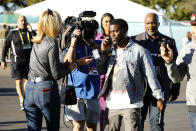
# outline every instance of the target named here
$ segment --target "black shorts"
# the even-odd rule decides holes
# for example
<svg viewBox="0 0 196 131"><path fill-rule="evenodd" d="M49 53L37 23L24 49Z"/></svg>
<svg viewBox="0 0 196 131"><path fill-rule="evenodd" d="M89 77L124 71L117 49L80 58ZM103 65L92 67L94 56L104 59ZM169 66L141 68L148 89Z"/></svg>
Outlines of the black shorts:
<svg viewBox="0 0 196 131"><path fill-rule="evenodd" d="M28 79L29 65L29 63L11 63L11 77L16 80L24 79Z"/></svg>

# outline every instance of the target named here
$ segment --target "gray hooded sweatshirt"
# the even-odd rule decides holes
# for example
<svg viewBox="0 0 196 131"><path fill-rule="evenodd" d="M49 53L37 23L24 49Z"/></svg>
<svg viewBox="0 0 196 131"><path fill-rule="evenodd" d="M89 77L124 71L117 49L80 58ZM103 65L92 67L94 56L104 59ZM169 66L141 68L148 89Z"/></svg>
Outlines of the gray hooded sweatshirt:
<svg viewBox="0 0 196 131"><path fill-rule="evenodd" d="M170 78L174 83L178 83L178 82L182 81L185 75L187 76L187 80L186 97L188 109L188 111L192 112L196 112L196 43L191 43L187 45L186 45L180 52L177 58L176 62L177 63L173 62L169 64L166 64L167 70L168 70L168 74Z"/></svg>

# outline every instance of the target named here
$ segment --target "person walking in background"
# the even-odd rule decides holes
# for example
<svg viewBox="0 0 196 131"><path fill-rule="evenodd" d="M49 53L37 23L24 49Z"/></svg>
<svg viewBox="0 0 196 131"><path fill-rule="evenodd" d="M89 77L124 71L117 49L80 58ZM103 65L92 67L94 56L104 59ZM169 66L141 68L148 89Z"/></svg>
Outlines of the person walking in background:
<svg viewBox="0 0 196 131"><path fill-rule="evenodd" d="M97 64L97 69L99 74L106 74L106 79L100 94L99 93L99 97L106 96L106 108L105 115L107 116L104 120L104 130L113 131L119 131L121 127L121 122L123 119L125 127L125 131L141 131L141 107L143 106L144 86L144 80L146 77L148 81L153 92L154 97L159 100L157 102L157 107L159 110L163 110L163 100L162 102L163 97L161 91L161 87L156 77L154 67L151 58L150 53L145 49L139 45L130 40L127 34L128 29L128 25L126 21L122 19L114 19L110 24L110 36L112 40L112 50L108 44L108 40L106 39L103 40L101 46L102 55L100 59L98 59ZM112 51L112 55L106 55Z"/></svg>
<svg viewBox="0 0 196 131"><path fill-rule="evenodd" d="M196 131L196 75L195 77L196 71L196 46L196 13L193 13L190 22L191 26L192 42L190 43L181 50L177 58L176 62L175 63L174 56L174 52L172 48L168 44L166 47L162 44L161 49L160 47L162 57L165 61L165 65L167 68L168 73L171 80L176 83L177 81L177 83L183 80L184 77L187 76L187 80L186 97L187 102L186 102L189 114L190 122L192 130L192 131Z"/></svg>
<svg viewBox="0 0 196 131"><path fill-rule="evenodd" d="M0 31L0 39L5 39L7 35L7 25L5 24L4 23Z"/></svg>
<svg viewBox="0 0 196 131"><path fill-rule="evenodd" d="M107 38L108 36L108 39L112 39L110 38L109 38L110 32L109 33L110 22L114 19L113 15L109 13L105 13L105 15L104 13L101 19L101 29L102 31L97 35L96 40L104 40L106 36ZM106 97L105 99L105 97L101 97L100 100L101 111L100 116L100 130L103 131L103 120L105 108L104 104L105 102ZM100 78L100 89L101 91L105 80L105 75L101 75Z"/></svg>
<svg viewBox="0 0 196 131"><path fill-rule="evenodd" d="M191 43L191 39L192 41L191 36L191 32L189 30L186 34L186 38L184 39L183 40L183 47L188 44Z"/></svg>
<svg viewBox="0 0 196 131"><path fill-rule="evenodd" d="M9 25L7 25L7 26L6 30L7 28L6 35L7 36L8 35L11 29L11 26Z"/></svg>
<svg viewBox="0 0 196 131"><path fill-rule="evenodd" d="M24 91L25 89L24 88L26 84L28 76L29 67L30 51L31 53L32 41L31 43L32 36L31 32L27 29L27 20L25 16L19 16L17 23L18 24L18 28L14 29L15 30L10 31L6 38L2 52L2 60L1 65L2 69L6 69L7 65L5 59L7 55L9 48L11 48L10 58L11 60L11 77L15 80L16 84L16 89L19 96L20 103L21 109L21 110L25 109L23 107Z"/></svg>
<svg viewBox="0 0 196 131"><path fill-rule="evenodd" d="M174 51L174 60L175 60L178 54L175 42L175 40L169 37L162 34L158 31L159 25L160 25L158 15L154 13L148 13L145 18L144 25L145 23L145 32L135 36L132 36L131 39L135 42L139 44L150 51L155 69L157 77L164 93L165 103L169 100L171 101L176 100L179 94L180 84L180 83L175 84L171 82L171 81L168 76L166 66L165 68L164 61L160 55L160 50L161 43L169 44L170 46ZM142 128L144 128L144 124L149 109L149 114L151 131L163 131L164 129L164 115L165 109L161 112L157 107L157 100L153 95L151 90L149 86L150 83L146 83L146 89L144 98L143 103L144 101L144 105L142 108Z"/></svg>
<svg viewBox="0 0 196 131"><path fill-rule="evenodd" d="M0 30L0 59L2 56L2 51L4 44L5 38L6 40L7 32L6 34L7 30L6 28L8 27L4 24L3 25Z"/></svg>
<svg viewBox="0 0 196 131"><path fill-rule="evenodd" d="M57 43L57 35L61 32L62 24L61 18L58 12L49 9L43 12L41 16L39 17L38 26L37 36L33 38L33 45L30 59L28 79L26 86L24 101L24 108L26 115L27 123L28 127L28 131L41 131L42 123L42 119L44 115L46 121L47 127L47 131L59 131L60 121L60 100L58 87L57 80L63 77L68 74L79 65L86 65L92 62L93 60L92 58L86 57L81 58L76 61L73 56L74 56L74 48L72 48L76 46L76 38L72 38L71 42L71 46L68 51L69 52L67 58L64 63L60 63L59 56L59 47ZM71 63L67 61L72 61Z"/></svg>
<svg viewBox="0 0 196 131"><path fill-rule="evenodd" d="M100 91L100 76L97 71L96 66L96 62L94 59L93 62L88 65L84 66L79 66L71 73L73 77L73 84L72 82L70 78L70 74L68 77L68 85L74 85L76 93L77 99L77 105L65 106L65 110L66 114L70 120L73 120L73 131L84 131L86 127L86 131L94 131L96 130L100 115L100 105L98 97L98 95ZM80 58L86 56L92 56L96 57L91 53L97 49L100 50L100 47L101 41L94 39L96 38L99 25L97 21L93 19L88 22L86 22L90 28L87 30L83 29L86 31L76 30L76 31L80 32L78 36L77 37L77 45L73 47L75 50L75 58Z"/></svg>

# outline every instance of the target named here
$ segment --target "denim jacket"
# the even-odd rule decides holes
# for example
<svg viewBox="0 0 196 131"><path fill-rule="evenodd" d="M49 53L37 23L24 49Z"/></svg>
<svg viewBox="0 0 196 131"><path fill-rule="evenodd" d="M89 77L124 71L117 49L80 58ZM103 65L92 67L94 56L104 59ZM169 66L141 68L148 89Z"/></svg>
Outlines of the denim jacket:
<svg viewBox="0 0 196 131"><path fill-rule="evenodd" d="M123 74L124 74L119 81L124 81L124 83L127 89L128 95L129 93L130 103L132 104L143 100L144 93L144 89L145 77L146 77L148 81L153 92L153 96L157 98L158 99L163 98L161 91L161 87L158 81L156 76L154 67L151 58L150 53L145 49L139 45L130 40L126 47L124 48L123 57L123 66L124 70ZM110 79L110 75L112 75L112 71L115 64L116 58L115 60L116 54L116 48L112 48L112 54L110 55L104 55L98 60L97 61L97 67L98 73L102 75L106 73L106 77L104 85L99 97L106 96L111 88L109 84Z"/></svg>

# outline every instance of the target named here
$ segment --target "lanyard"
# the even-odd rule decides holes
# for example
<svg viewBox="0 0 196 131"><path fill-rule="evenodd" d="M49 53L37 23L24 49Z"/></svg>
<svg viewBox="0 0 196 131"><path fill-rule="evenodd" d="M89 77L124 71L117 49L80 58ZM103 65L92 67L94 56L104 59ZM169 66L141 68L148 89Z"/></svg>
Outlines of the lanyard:
<svg viewBox="0 0 196 131"><path fill-rule="evenodd" d="M24 41L21 33L19 29L19 33L22 43L22 45L24 45ZM30 45L30 36L28 30L27 32L27 38Z"/></svg>

